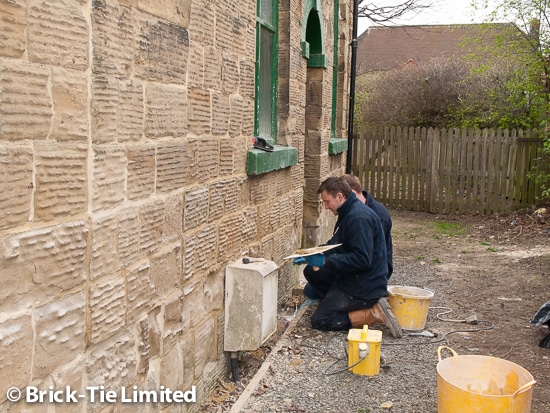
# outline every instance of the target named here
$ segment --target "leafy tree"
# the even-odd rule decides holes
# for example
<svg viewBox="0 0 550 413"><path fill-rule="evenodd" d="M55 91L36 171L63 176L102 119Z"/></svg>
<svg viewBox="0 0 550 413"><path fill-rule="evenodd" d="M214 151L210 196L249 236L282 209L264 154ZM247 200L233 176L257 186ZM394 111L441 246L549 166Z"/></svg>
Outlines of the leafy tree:
<svg viewBox="0 0 550 413"><path fill-rule="evenodd" d="M383 123L387 125L405 125L430 127L521 128L536 128L536 106L529 102L528 95L516 84L525 82L525 71L519 70L515 62L499 61L490 66L481 68L467 59L450 58L448 59L435 59L423 64L409 64L399 69L381 73L365 74L359 77L357 115L358 123Z"/></svg>
<svg viewBox="0 0 550 413"><path fill-rule="evenodd" d="M514 23L518 33L522 36L521 43L529 45L530 53L519 53L518 42L505 45L496 45L494 52L503 55L512 55L523 67L528 76L528 82L519 82L515 85L517 89L524 92L525 98L538 108L537 114L533 113L532 122L536 122L544 132L544 148L546 155L550 156L550 3L546 0L498 0L496 4L488 0L478 0L473 3L478 9L491 10L489 21L506 20ZM543 196L550 197L550 189L547 185L550 181L550 172L540 172L536 175L544 189Z"/></svg>

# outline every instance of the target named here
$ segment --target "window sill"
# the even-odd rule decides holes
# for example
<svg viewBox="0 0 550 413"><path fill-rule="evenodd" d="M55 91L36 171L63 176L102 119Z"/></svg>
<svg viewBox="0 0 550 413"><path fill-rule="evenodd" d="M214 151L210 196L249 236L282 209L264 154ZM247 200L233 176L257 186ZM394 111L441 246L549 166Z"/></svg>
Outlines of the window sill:
<svg viewBox="0 0 550 413"><path fill-rule="evenodd" d="M260 175L268 172L293 166L297 164L297 156L298 152L296 148L289 146L274 145L274 149L273 152L268 152L256 149L248 149L246 169L248 175Z"/></svg>
<svg viewBox="0 0 550 413"><path fill-rule="evenodd" d="M348 143L347 139L337 138L331 138L329 141L329 146L328 151L330 155L338 154L344 152L348 149Z"/></svg>

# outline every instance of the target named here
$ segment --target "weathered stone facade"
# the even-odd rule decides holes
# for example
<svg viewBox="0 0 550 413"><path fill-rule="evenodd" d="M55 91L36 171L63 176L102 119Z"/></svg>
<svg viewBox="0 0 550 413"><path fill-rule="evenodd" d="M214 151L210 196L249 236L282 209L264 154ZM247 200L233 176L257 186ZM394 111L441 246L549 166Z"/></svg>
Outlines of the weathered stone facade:
<svg viewBox="0 0 550 413"><path fill-rule="evenodd" d="M65 389L67 385L83 394L87 386L100 385L119 394L121 388L157 389L162 386L185 391L196 385L198 400L206 397L220 375L227 374L228 360L223 351L224 275L227 264L245 255L265 257L279 264L279 301L288 297L297 277L296 268L282 258L301 246L310 246L326 239L333 221L321 208L314 190L324 177L344 172L345 153L329 154L332 106L336 101L336 136L346 138L351 4L342 1L286 0L279 1L278 144L298 148L297 164L262 174L247 174L246 163L254 127L256 0L15 0L0 2L0 280L0 412L39 411L59 412L194 411L195 403L123 404L82 400L77 403L7 401L7 388ZM302 49L306 7L313 4L322 12L326 67L309 68ZM338 68L338 86L333 88L333 70ZM340 15L336 37L334 15ZM340 41L335 55L334 38Z"/></svg>

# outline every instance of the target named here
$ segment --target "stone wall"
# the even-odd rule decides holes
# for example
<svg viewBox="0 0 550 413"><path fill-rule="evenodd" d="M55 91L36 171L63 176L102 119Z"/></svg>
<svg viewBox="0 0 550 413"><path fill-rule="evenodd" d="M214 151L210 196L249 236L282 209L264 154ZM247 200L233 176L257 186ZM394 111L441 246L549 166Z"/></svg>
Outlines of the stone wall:
<svg viewBox="0 0 550 413"><path fill-rule="evenodd" d="M249 177L245 167L253 129L256 1L188 0L14 0L0 3L0 249L0 407L0 411L100 412L193 411L196 403L127 405L120 402L120 388L157 389L161 387L188 390L195 386L199 400L207 396L219 377L227 374L228 362L223 350L225 265L245 255L265 257L279 264L279 302L288 298L297 278L296 267L281 259L301 246L304 206L306 63L299 50L304 1L281 1L279 143L299 148L297 166ZM93 384L118 393L117 403L83 401L76 403L9 403L6 392L9 387L34 386L41 390L70 388L82 392ZM343 155L329 156L324 148L319 152L324 168L317 180L343 170ZM325 118L320 133L327 137L327 121L330 117L330 86L325 85L321 106ZM332 27L333 2L322 3L327 27ZM325 79L332 79L332 67L326 70ZM331 30L325 41L332 48ZM341 22L349 33L348 19Z"/></svg>

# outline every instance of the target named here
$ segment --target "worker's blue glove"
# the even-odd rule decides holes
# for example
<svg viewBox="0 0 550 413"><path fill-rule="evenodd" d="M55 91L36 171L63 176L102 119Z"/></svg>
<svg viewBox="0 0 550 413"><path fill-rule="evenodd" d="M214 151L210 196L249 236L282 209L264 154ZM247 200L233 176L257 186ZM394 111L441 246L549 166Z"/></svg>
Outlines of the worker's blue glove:
<svg viewBox="0 0 550 413"><path fill-rule="evenodd" d="M324 255L319 253L320 254L316 254L303 257L294 258L293 262L297 265L302 264L307 264L313 267L321 267L324 265L325 261L325 257Z"/></svg>

